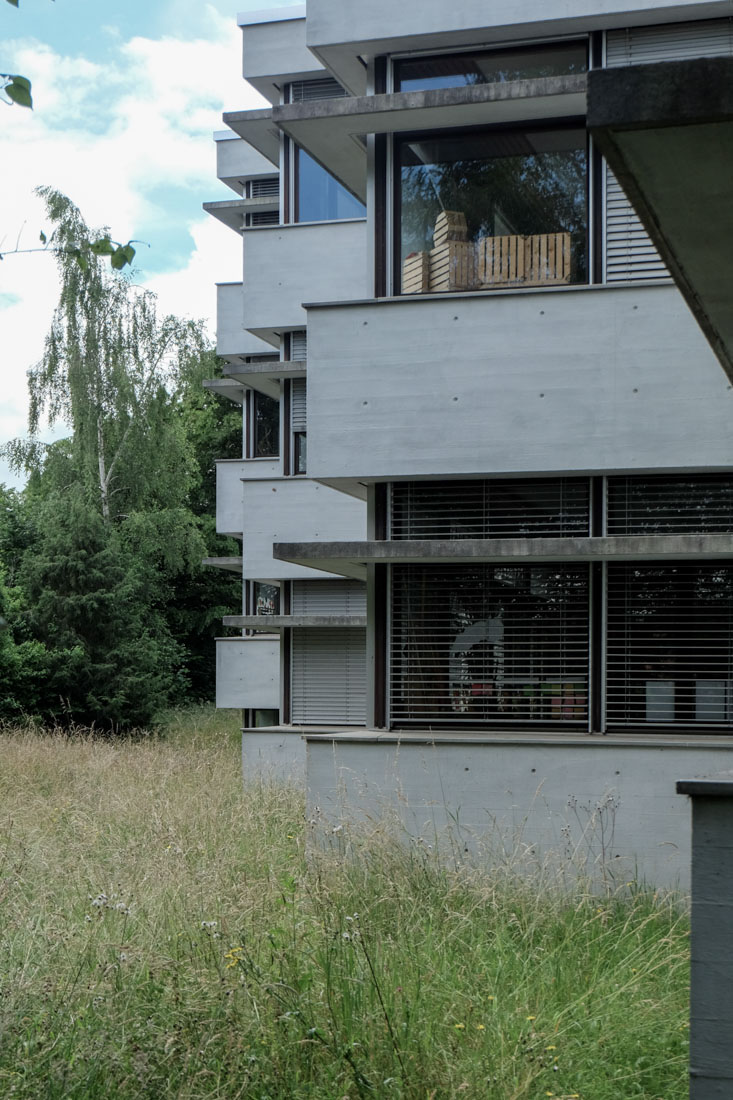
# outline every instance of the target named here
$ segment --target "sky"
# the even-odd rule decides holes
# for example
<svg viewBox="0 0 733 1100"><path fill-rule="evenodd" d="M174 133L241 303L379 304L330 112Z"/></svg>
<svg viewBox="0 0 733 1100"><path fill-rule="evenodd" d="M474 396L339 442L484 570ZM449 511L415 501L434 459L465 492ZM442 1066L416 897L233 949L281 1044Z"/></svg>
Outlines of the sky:
<svg viewBox="0 0 733 1100"><path fill-rule="evenodd" d="M139 240L133 280L157 293L161 312L205 319L214 338L215 282L241 280L241 241L237 234L203 212L202 202L236 197L216 179L214 131L223 130L222 111L248 109L265 103L241 77L241 30L237 25L237 13L286 6L293 0L20 0L19 8L0 0L0 72L19 73L32 80L34 111L0 103L0 251L5 257L0 264L0 443L25 434L27 417L27 370L39 361L58 295L55 259L49 254L7 255L12 249L38 247L40 231L49 227L34 188L48 185L71 197L92 229L108 225L115 241ZM0 459L0 482L17 486L23 482ZM67 433L58 428L41 436L47 440Z"/></svg>

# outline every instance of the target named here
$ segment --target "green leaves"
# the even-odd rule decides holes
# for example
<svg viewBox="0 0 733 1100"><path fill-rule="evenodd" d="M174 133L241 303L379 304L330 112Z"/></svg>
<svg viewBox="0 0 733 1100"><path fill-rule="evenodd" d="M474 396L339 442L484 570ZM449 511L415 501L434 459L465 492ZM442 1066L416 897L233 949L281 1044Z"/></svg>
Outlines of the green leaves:
<svg viewBox="0 0 733 1100"><path fill-rule="evenodd" d="M19 5L19 0L8 0L9 3L16 7L20 6Z"/></svg>
<svg viewBox="0 0 733 1100"><path fill-rule="evenodd" d="M0 74L0 76L5 82L2 88L5 94L12 102L24 107L32 109L33 105L31 91L31 82L25 77L15 74ZM13 0L8 0L8 2L13 2Z"/></svg>

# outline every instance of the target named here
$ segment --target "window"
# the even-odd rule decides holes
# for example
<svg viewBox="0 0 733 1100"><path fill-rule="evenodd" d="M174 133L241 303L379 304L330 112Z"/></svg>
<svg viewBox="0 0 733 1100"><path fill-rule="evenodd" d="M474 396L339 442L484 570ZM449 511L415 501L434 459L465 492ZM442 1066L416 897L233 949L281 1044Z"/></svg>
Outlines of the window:
<svg viewBox="0 0 733 1100"><path fill-rule="evenodd" d="M611 729L651 732L675 729L733 733L733 566L726 561L647 560L636 562L534 562L529 554L523 561L396 565L391 566L389 689L392 726L572 726L600 732ZM393 484L388 499L389 539L579 538L591 531L652 536L733 532L733 473L595 478L484 479Z"/></svg>
<svg viewBox="0 0 733 1100"><path fill-rule="evenodd" d="M254 458L277 457L279 453L280 404L278 399L270 397L257 391L251 390L249 401L249 457Z"/></svg>
<svg viewBox="0 0 733 1100"><path fill-rule="evenodd" d="M292 441L292 474L306 474L307 440L307 402L306 379L293 379L290 385L290 410Z"/></svg>
<svg viewBox="0 0 733 1100"><path fill-rule="evenodd" d="M526 567L481 564L469 566L393 566L391 716L394 722L438 724L537 722L583 724L587 722L589 640L588 636L589 574L588 567L544 565Z"/></svg>
<svg viewBox="0 0 733 1100"><path fill-rule="evenodd" d="M585 72L587 68L587 45L584 40L543 46L530 46L490 51L469 52L446 56L411 58L394 61L395 91L422 90L531 79Z"/></svg>
<svg viewBox="0 0 733 1100"><path fill-rule="evenodd" d="M252 585L253 614L260 616L276 616L280 614L280 589L278 585L255 581Z"/></svg>
<svg viewBox="0 0 733 1100"><path fill-rule="evenodd" d="M439 134L419 134L396 140L399 279L402 294L580 283L587 281L588 157L585 128L575 125L551 127L498 128Z"/></svg>
<svg viewBox="0 0 733 1100"><path fill-rule="evenodd" d="M294 214L294 222L308 222L331 221L365 217L365 206L301 148L293 144Z"/></svg>

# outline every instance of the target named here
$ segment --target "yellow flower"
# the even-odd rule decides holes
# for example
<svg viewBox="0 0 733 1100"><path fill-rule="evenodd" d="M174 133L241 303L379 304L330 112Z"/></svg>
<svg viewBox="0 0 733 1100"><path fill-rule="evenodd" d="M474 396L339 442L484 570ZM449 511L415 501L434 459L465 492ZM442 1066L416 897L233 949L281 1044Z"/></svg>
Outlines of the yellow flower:
<svg viewBox="0 0 733 1100"><path fill-rule="evenodd" d="M546 1051L552 1051L556 1049L556 1046L554 1045L550 1045L545 1048Z"/></svg>
<svg viewBox="0 0 733 1100"><path fill-rule="evenodd" d="M528 1016L526 1018L527 1021L534 1021L536 1018L536 1016L532 1015Z"/></svg>
<svg viewBox="0 0 733 1100"><path fill-rule="evenodd" d="M485 1030L485 1025L481 1024L477 1024L476 1027L477 1030Z"/></svg>
<svg viewBox="0 0 733 1100"><path fill-rule="evenodd" d="M495 998L493 995L489 995L487 999L488 999L488 1001L492 1002L496 999Z"/></svg>
<svg viewBox="0 0 733 1100"><path fill-rule="evenodd" d="M456 1023L454 1026L455 1030L456 1029L462 1030L466 1028L464 1023Z"/></svg>

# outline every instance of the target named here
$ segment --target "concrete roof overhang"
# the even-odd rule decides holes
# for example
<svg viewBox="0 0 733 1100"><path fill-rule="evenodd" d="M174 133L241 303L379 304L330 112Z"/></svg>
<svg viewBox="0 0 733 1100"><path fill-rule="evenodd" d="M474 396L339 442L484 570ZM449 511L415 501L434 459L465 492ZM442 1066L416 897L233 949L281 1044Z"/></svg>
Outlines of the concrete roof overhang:
<svg viewBox="0 0 733 1100"><path fill-rule="evenodd" d="M274 165L279 167L280 155L280 135L277 127L273 122L273 108L225 112L222 116L224 122L236 133Z"/></svg>
<svg viewBox="0 0 733 1100"><path fill-rule="evenodd" d="M523 565L558 562L639 561L663 559L676 561L729 559L733 554L733 534L706 535L662 535L555 538L524 538L449 540L393 540L353 542L328 542L274 543L273 558L364 580L367 564L461 564L490 563Z"/></svg>
<svg viewBox="0 0 733 1100"><path fill-rule="evenodd" d="M580 74L462 87L321 100L282 105L272 109L272 121L364 202L366 197L366 135L476 126L578 116L584 118L586 110L586 74ZM231 115L225 115L225 120L240 132Z"/></svg>
<svg viewBox="0 0 733 1100"><path fill-rule="evenodd" d="M623 187L729 378L733 379L733 57L667 62L592 71L588 83L588 128Z"/></svg>
<svg viewBox="0 0 733 1100"><path fill-rule="evenodd" d="M431 19L429 12L422 13L427 27L421 34L414 19L384 18L380 28L385 34L359 36L360 19L355 27L349 17L349 7L338 0L320 0L311 3L306 24L306 43L311 52L347 88L355 94L364 94L366 90L366 60L385 55L431 51L437 53L473 46L477 48L516 42L517 38L539 41L571 36L583 36L592 31L669 22L711 19L730 14L729 4L716 0L672 0L668 3L646 0L633 6L608 0L595 0L594 4L577 5L543 4L521 3L509 4L504 0L484 0L483 5L456 5L429 3L422 7L441 13L439 18ZM470 7L481 12L481 16L472 26L468 12ZM370 27L376 28L374 21L368 20ZM404 29L401 34L396 28L401 25Z"/></svg>

